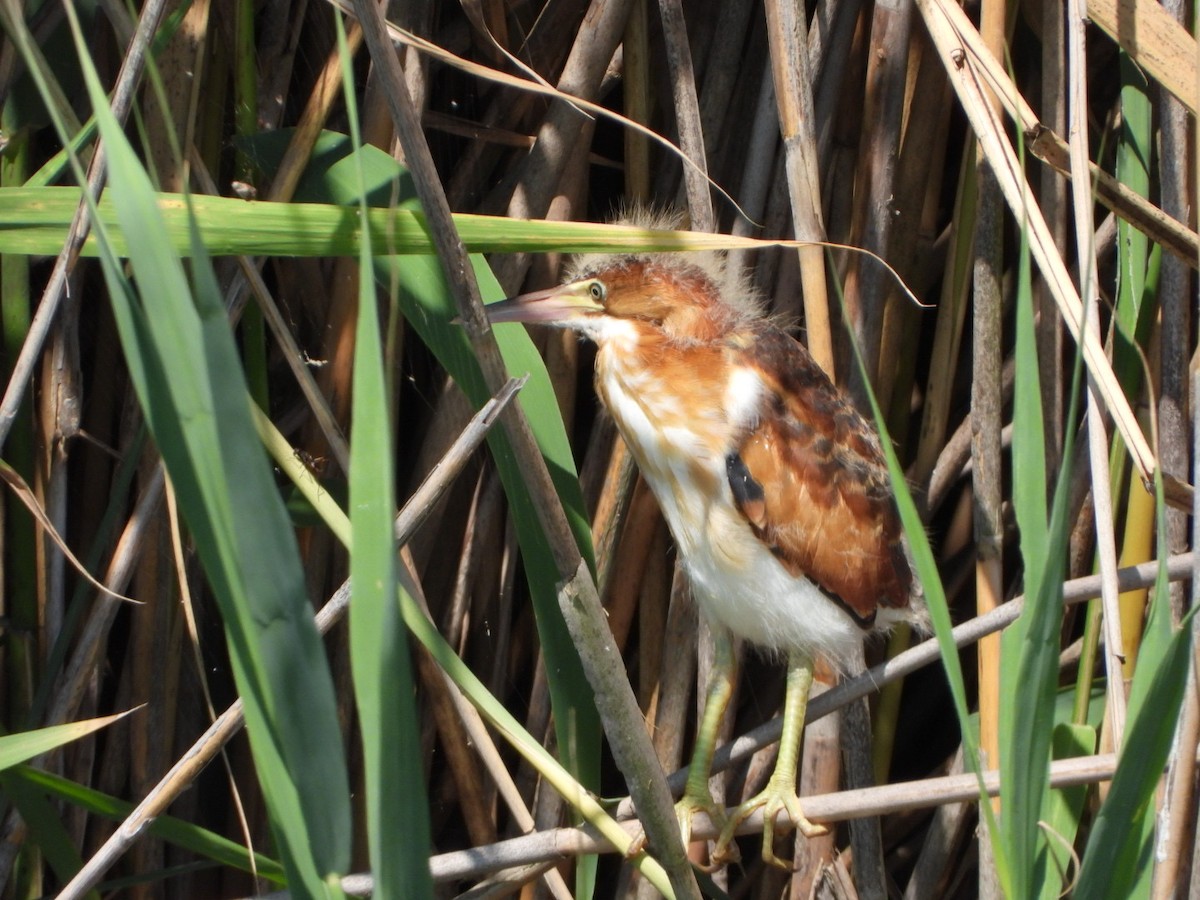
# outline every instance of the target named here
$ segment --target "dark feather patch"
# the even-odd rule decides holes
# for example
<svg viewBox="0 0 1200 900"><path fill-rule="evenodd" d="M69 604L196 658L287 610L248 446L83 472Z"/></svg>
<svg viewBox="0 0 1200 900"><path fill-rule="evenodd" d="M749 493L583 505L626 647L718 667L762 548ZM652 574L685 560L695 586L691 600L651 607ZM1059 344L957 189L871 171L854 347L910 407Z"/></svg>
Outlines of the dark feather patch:
<svg viewBox="0 0 1200 900"><path fill-rule="evenodd" d="M848 603L835 593L820 588L822 594L837 605L852 618L857 625L865 631L869 631L874 625L877 615L877 609L872 609L869 614L863 615L854 607Z"/></svg>
<svg viewBox="0 0 1200 900"><path fill-rule="evenodd" d="M726 456L727 475L735 503L744 516L754 525L761 528L766 520L765 494L761 484L753 478L740 454L735 452Z"/></svg>

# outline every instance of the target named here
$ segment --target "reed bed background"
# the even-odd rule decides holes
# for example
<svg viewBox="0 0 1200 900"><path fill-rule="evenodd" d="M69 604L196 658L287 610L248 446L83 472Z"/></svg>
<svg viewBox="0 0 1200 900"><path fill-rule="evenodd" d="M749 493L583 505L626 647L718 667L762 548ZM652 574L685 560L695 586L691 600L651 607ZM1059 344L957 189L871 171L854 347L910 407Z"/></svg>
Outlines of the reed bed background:
<svg viewBox="0 0 1200 900"><path fill-rule="evenodd" d="M0 405L4 580L0 609L0 879L6 895L236 897L287 889L291 894L826 897L1175 897L1196 893L1196 759L1200 722L1191 640L1189 381L1196 346L1194 192L1197 50L1181 5L1102 0L1089 4L782 2L405 3L203 2L174 6L150 0L142 7L3 6L0 291L7 387ZM834 824L827 838L795 841L793 874L760 863L755 819L737 867L705 873L703 841L682 856L664 779L688 759L707 647L660 515L590 389L591 349L560 333L485 327L478 302L553 283L565 253L646 246L728 252L821 363L881 425L936 632L868 649L869 674L824 682L811 705L800 783L809 817ZM747 650L725 738L738 738L719 789L730 804L766 781L783 693L781 666ZM637 205L680 211L682 231L656 234L590 224Z"/></svg>

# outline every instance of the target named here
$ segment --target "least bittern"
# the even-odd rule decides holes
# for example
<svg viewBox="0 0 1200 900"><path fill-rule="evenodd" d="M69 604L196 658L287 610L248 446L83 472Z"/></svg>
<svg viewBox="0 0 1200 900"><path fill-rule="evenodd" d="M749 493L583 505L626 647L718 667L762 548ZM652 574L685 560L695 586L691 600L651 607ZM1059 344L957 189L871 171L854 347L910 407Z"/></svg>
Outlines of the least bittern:
<svg viewBox="0 0 1200 900"><path fill-rule="evenodd" d="M757 808L764 807L763 858L786 868L773 852L774 819L783 809L807 837L826 830L803 816L796 788L797 762L815 654L841 669L859 658L864 633L919 616L919 602L885 462L875 432L831 382L803 346L762 315L753 293L717 254L636 254L580 258L566 284L503 301L488 308L490 321L541 323L573 329L597 343L595 386L662 509L701 608L717 638L716 660L684 793L677 810L685 843L689 842L691 814L701 809L723 826L711 859L716 864L727 858L736 827ZM717 807L708 788L716 733L731 694L734 661L731 634L786 656L788 668L783 732L776 768L765 790L728 813Z"/></svg>

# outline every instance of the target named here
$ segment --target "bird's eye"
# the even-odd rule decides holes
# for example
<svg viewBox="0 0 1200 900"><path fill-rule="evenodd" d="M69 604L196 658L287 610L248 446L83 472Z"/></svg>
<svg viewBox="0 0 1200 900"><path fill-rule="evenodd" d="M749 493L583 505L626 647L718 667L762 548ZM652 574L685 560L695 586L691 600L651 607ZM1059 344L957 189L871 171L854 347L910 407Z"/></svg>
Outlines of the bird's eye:
<svg viewBox="0 0 1200 900"><path fill-rule="evenodd" d="M605 300L606 294L606 289L603 283L599 281L593 281L589 287L589 292L592 299L600 304Z"/></svg>

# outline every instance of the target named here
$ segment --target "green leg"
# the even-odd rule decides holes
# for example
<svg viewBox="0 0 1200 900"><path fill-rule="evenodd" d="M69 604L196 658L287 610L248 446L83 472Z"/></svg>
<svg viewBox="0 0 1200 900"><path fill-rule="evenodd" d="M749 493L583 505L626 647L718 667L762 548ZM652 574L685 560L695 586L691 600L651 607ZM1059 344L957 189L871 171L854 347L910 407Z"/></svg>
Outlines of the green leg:
<svg viewBox="0 0 1200 900"><path fill-rule="evenodd" d="M789 864L775 856L773 849L776 816L785 809L792 823L808 838L827 832L826 828L811 822L803 815L796 789L796 776L808 698L812 681L812 658L806 654L794 651L789 657L782 734L776 766L768 785L761 793L748 800L731 812L717 842L713 857L715 863L729 856L729 848L740 824L761 806L764 810L763 841L762 855L766 862L787 869Z"/></svg>
<svg viewBox="0 0 1200 900"><path fill-rule="evenodd" d="M722 628L714 628L715 655L713 668L708 686L704 708L691 761L684 795L675 808L685 846L690 843L692 815L698 811L706 812L718 826L724 821L724 810L713 801L709 783L718 730L732 694L734 675L734 657L731 636Z"/></svg>

